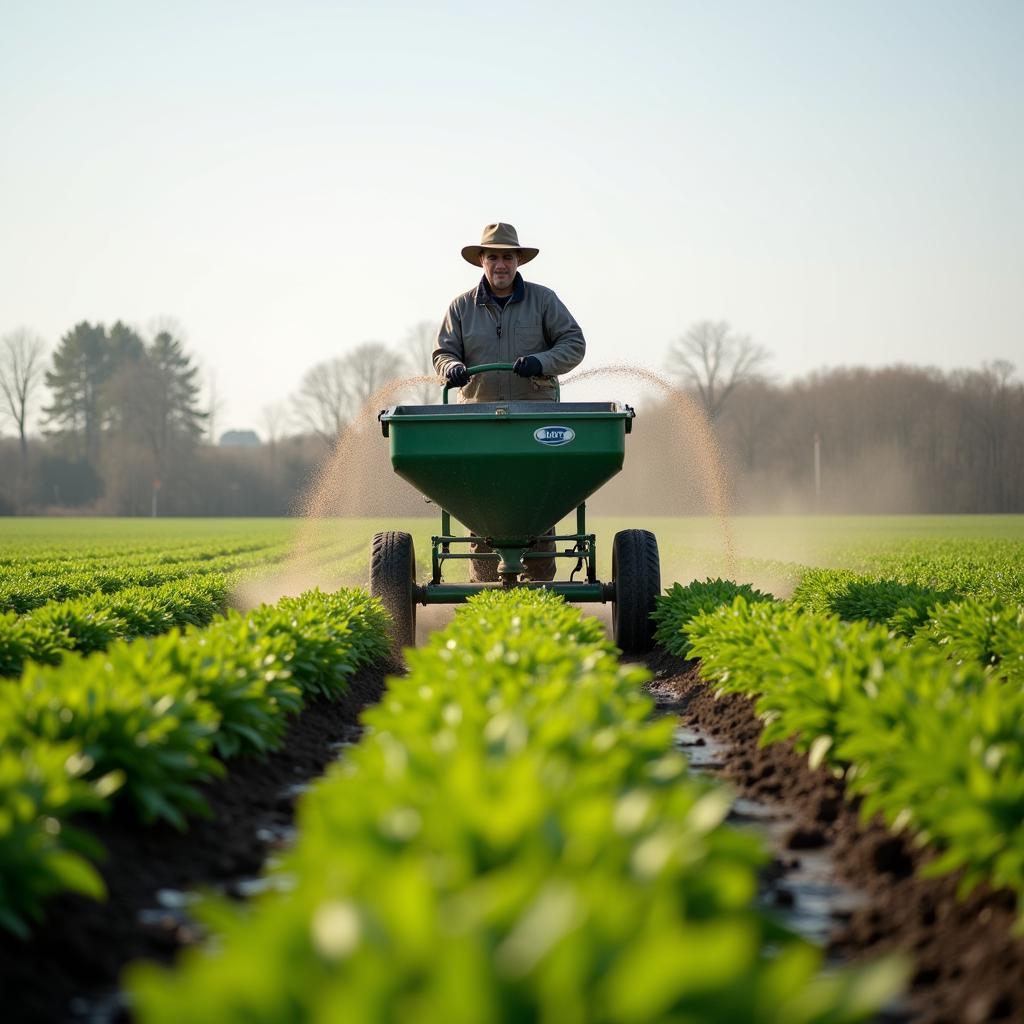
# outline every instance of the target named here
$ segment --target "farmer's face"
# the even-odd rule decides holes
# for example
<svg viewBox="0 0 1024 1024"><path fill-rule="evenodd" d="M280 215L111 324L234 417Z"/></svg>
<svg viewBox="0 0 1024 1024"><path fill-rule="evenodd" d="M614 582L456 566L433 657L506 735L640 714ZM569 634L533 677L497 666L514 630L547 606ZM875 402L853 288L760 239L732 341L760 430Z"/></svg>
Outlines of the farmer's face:
<svg viewBox="0 0 1024 1024"><path fill-rule="evenodd" d="M514 280L519 261L517 253L512 251L484 251L481 260L482 266L488 283L493 293L498 296L510 295L513 290Z"/></svg>

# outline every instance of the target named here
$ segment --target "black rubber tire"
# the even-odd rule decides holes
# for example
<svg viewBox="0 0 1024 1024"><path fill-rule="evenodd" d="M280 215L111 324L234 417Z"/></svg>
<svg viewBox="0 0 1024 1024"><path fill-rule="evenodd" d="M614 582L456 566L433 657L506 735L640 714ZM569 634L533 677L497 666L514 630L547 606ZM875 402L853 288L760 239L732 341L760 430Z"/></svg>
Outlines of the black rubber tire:
<svg viewBox="0 0 1024 1024"><path fill-rule="evenodd" d="M649 530L631 529L618 532L614 537L612 553L612 573L614 589L612 616L614 643L625 653L643 653L653 646L655 624L650 617L661 590L660 559L656 537Z"/></svg>
<svg viewBox="0 0 1024 1024"><path fill-rule="evenodd" d="M392 617L391 635L396 651L415 645L416 625L415 577L416 565L413 540L410 534L398 531L385 531L374 535L371 543L369 588L371 596L379 598Z"/></svg>

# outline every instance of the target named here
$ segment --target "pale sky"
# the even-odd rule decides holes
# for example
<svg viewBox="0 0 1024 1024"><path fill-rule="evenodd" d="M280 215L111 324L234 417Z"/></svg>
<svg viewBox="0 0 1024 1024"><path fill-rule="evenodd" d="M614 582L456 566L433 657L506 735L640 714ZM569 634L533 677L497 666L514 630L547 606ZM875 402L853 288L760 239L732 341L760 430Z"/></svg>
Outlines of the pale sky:
<svg viewBox="0 0 1024 1024"><path fill-rule="evenodd" d="M450 300L480 276L458 254L490 220L509 220L540 253L524 275L558 291L589 339L586 367L627 360L659 368L670 340L697 319L724 319L771 350L779 378L839 364L925 363L950 368L1005 357L1024 367L1024 13L1022 0L753 2L509 3L183 2L0 2L0 334L27 325L53 345L79 320L122 320L143 328L157 316L174 316L226 402L220 427L259 427L261 406L292 394L306 368L370 339L397 343L416 321L439 320Z"/></svg>

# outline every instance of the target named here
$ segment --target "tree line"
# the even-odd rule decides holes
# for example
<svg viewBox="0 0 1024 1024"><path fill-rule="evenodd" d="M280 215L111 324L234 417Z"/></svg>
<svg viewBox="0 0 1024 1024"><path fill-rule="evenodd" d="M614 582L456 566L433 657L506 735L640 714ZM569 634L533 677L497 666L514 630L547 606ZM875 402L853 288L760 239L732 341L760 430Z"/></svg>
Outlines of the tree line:
<svg viewBox="0 0 1024 1024"><path fill-rule="evenodd" d="M771 353L721 322L701 321L670 345L665 365L687 391L694 395L715 428L737 509L750 512L821 511L861 513L1024 513L1024 386L1011 362L997 359L979 367L947 371L921 366L841 367L818 371L789 382L777 382L770 373Z"/></svg>
<svg viewBox="0 0 1024 1024"><path fill-rule="evenodd" d="M668 345L663 369L681 394L646 402L636 425L624 472L601 491L593 505L598 512L706 513L709 459L723 466L735 512L1024 512L1024 387L1007 361L951 372L910 366L829 369L784 383L771 376L771 353L722 321L699 321ZM308 369L293 396L263 408L260 422L264 443L249 449L216 445L217 398L204 383L179 326L168 319L145 333L125 324L77 323L48 354L43 339L24 328L0 337L0 411L12 436L0 439L0 514L73 513L136 515L278 515L290 512L331 449L372 395L396 379L419 378L395 397L426 403L438 401L430 359L438 325L425 320L413 326L397 346L370 341ZM423 499L390 473L385 444L370 445L352 475L368 486L349 488L343 513L379 514L382 500L393 513L423 513ZM703 449L692 410L712 424L714 452ZM43 434L31 432L35 411Z"/></svg>

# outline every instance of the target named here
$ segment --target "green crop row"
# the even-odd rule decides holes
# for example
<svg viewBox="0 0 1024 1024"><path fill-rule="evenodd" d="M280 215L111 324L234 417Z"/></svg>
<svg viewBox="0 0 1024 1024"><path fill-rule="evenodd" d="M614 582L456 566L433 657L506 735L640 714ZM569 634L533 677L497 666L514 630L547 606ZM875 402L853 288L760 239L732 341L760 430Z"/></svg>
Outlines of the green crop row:
<svg viewBox="0 0 1024 1024"><path fill-rule="evenodd" d="M912 636L916 629L928 620L932 609L960 597L957 591L950 589L941 590L934 587L892 578L881 578L847 569L810 569L805 573L790 599L793 605L809 611L832 613L847 621L862 620L886 625L904 636Z"/></svg>
<svg viewBox="0 0 1024 1024"><path fill-rule="evenodd" d="M298 557L301 552L294 544L284 542L273 544L239 542L231 545L194 544L184 547L162 547L124 554L120 549L96 551L87 556L67 556L42 559L26 555L15 559L7 566L9 578L15 573L26 580L84 572L97 572L97 563L103 563L100 572L133 571L152 569L158 570L184 565L199 567L212 562L219 566L275 564L290 556ZM351 546L348 539L318 542L307 555L318 560L345 550Z"/></svg>
<svg viewBox="0 0 1024 1024"><path fill-rule="evenodd" d="M689 776L684 757L671 749L673 721L651 718L651 703L638 686L647 673L621 666L597 623L548 593L480 595L458 610L452 624L408 656L409 674L391 681L383 703L366 714L365 738L299 804L299 841L277 870L282 884L244 907L213 900L200 912L218 936L214 947L189 952L174 972L144 965L129 977L135 1012L143 1023L179 1022L394 1021L487 1024L498 1022L788 1021L860 1021L899 984L892 965L826 976L817 974L822 955L753 906L762 855L754 838L722 825L731 797L714 783Z"/></svg>
<svg viewBox="0 0 1024 1024"><path fill-rule="evenodd" d="M988 538L929 538L851 549L841 559L851 569L875 578L976 597L998 597L1008 602L1024 602L1024 561L1019 540Z"/></svg>
<svg viewBox="0 0 1024 1024"><path fill-rule="evenodd" d="M213 519L203 520L165 519L86 518L60 519L38 517L33 519L7 520L0 542L0 567L31 561L59 559L101 559L153 555L179 551L230 553L240 547L253 545L272 546L289 542L296 533L295 522L283 519L274 521L248 519L240 520Z"/></svg>
<svg viewBox="0 0 1024 1024"><path fill-rule="evenodd" d="M354 545L346 538L318 544L308 550L300 550L284 544L261 547L244 546L230 553L198 552L184 560L172 551L137 560L123 559L108 554L101 569L90 563L64 567L52 562L27 562L15 571L6 572L0 586L0 613L13 612L21 614L48 605L96 593L114 594L128 587L152 586L197 576L219 574L227 576L234 582L244 578L261 576L287 559L287 572L296 577L314 571L322 577L326 570L347 565L356 551L364 551L366 545L362 541Z"/></svg>
<svg viewBox="0 0 1024 1024"><path fill-rule="evenodd" d="M78 571L55 575L34 576L31 572L9 573L0 585L0 613L11 612L21 614L41 607L52 602L61 602L96 593L113 594L130 587L153 587L172 581L208 575L233 573L266 564L266 559L258 555L240 554L167 565L120 566L116 562L101 570ZM283 548L278 557L285 557Z"/></svg>
<svg viewBox="0 0 1024 1024"><path fill-rule="evenodd" d="M215 574L166 583L153 587L129 587L111 594L100 593L70 601L50 603L21 616L11 613L0 614L0 676L17 676L27 663L57 664L66 653L73 651L84 654L106 649L116 641L157 635L188 626L206 626L224 607L229 589L228 578Z"/></svg>
<svg viewBox="0 0 1024 1024"><path fill-rule="evenodd" d="M119 567L169 565L185 562L195 562L232 556L241 556L260 553L271 556L287 547L283 543L273 544L250 540L241 540L233 543L219 543L201 542L169 547L163 544L132 549L114 548L103 548L81 551L44 554L27 552L0 558L0 567L25 571L37 577L90 569L98 562Z"/></svg>
<svg viewBox="0 0 1024 1024"><path fill-rule="evenodd" d="M685 625L688 650L701 661L701 673L723 690L757 697L756 711L764 720L763 743L792 738L798 750L808 753L813 767L825 760L845 771L848 794L862 796L865 817L880 812L891 827L913 829L923 844L931 844L940 854L926 869L933 874L962 868L964 892L982 880L1014 890L1024 900L1024 688L1009 681L1008 670L989 671L972 659L958 664L945 655L948 643L966 650L974 619L955 616L950 605L929 627L945 643L904 642L884 626L842 622L837 615L739 598L717 610L700 612ZM1021 629L1019 615L1006 632Z"/></svg>
<svg viewBox="0 0 1024 1024"><path fill-rule="evenodd" d="M939 590L919 584L856 574L849 570L820 569L807 572L791 598L793 606L809 611L834 614L846 621L860 620L884 625L903 637L925 640L942 648L955 661L974 661L1019 684L1024 686L1024 604L999 597L989 591L979 596L966 596L954 590Z"/></svg>
<svg viewBox="0 0 1024 1024"><path fill-rule="evenodd" d="M185 829L188 815L205 813L207 807L196 786L223 772L222 760L243 754L261 754L280 745L288 714L296 712L309 697L340 695L354 671L387 655L386 612L362 591L312 592L242 615L232 611L205 630L176 631L155 640L115 644L104 653L66 658L58 667L29 666L22 678L0 688L0 924L23 934L40 914L47 895L66 888L97 895L103 889L90 859L97 851L68 821L76 811L107 806L113 798L133 809L143 822L164 821Z"/></svg>

